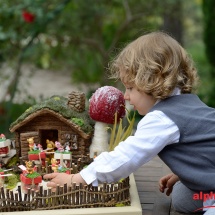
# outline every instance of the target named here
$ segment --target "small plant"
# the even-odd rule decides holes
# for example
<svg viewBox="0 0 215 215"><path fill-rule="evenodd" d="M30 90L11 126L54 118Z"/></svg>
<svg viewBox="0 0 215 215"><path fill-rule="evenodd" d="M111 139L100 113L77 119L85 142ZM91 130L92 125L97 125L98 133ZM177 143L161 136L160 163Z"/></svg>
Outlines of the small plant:
<svg viewBox="0 0 215 215"><path fill-rule="evenodd" d="M33 151L29 151L28 154L38 154L42 151L38 150L31 150Z"/></svg>
<svg viewBox="0 0 215 215"><path fill-rule="evenodd" d="M28 112L32 110L34 108L30 107L28 109L27 108L25 112Z"/></svg>
<svg viewBox="0 0 215 215"><path fill-rule="evenodd" d="M0 142L2 142L6 140L6 138L4 134L0 134Z"/></svg>
<svg viewBox="0 0 215 215"><path fill-rule="evenodd" d="M57 96L55 97L54 98L55 101L59 101L60 99L61 98Z"/></svg>
<svg viewBox="0 0 215 215"><path fill-rule="evenodd" d="M71 121L81 127L85 124L84 123L83 119L77 118L72 118Z"/></svg>
<svg viewBox="0 0 215 215"><path fill-rule="evenodd" d="M13 174L9 177L7 177L7 179L5 183L6 183L6 188L11 190L14 189L19 181L18 176L16 174L10 173Z"/></svg>
<svg viewBox="0 0 215 215"><path fill-rule="evenodd" d="M68 154L72 154L72 152L70 151L62 151L56 150L55 153Z"/></svg>
<svg viewBox="0 0 215 215"><path fill-rule="evenodd" d="M133 115L131 119L129 118L130 112L129 113L127 109L128 115L127 113L126 118L128 122L128 126L123 128L122 121L122 119L121 118L118 127L117 124L117 113L115 113L115 120L113 126L113 128L108 127L111 131L111 133L109 145L109 151L113 151L116 146L122 141L123 141L132 134L133 130L133 128L135 120L135 113L134 111Z"/></svg>
<svg viewBox="0 0 215 215"><path fill-rule="evenodd" d="M64 173L69 170L68 169L68 168L62 167L64 168L58 168L58 172L60 173Z"/></svg>
<svg viewBox="0 0 215 215"><path fill-rule="evenodd" d="M32 172L34 173L30 173L25 176L28 178L32 178L30 179L36 178L41 175L37 172Z"/></svg>

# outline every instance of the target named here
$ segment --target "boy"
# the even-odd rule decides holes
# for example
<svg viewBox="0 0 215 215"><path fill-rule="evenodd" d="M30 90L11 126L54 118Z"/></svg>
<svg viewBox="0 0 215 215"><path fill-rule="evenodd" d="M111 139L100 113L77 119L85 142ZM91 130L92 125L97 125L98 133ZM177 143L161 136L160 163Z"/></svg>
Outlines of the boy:
<svg viewBox="0 0 215 215"><path fill-rule="evenodd" d="M162 32L153 32L138 38L126 46L121 52L113 61L111 65L111 77L117 79L121 80L126 89L124 96L139 114L144 116L137 125L137 129L134 135L129 137L118 145L113 152L104 152L97 157L94 162L77 174L70 176L55 174L50 174L45 176L46 179L53 179L46 185L54 187L58 184L69 183L74 182L78 183L98 185L99 182L113 182L127 176L157 155L167 164L174 174L166 176L160 180L160 191L163 192L169 186L168 194L170 194L173 185L172 201L176 210L187 213L203 207L203 201L197 201L192 198L195 193L202 192L209 193L215 189L215 185L214 181L215 177L215 110L202 103L196 95L192 94L198 82L198 76L192 60L187 53L178 42L168 35ZM214 201L204 202L205 206L212 205ZM209 214L213 207L206 212Z"/></svg>

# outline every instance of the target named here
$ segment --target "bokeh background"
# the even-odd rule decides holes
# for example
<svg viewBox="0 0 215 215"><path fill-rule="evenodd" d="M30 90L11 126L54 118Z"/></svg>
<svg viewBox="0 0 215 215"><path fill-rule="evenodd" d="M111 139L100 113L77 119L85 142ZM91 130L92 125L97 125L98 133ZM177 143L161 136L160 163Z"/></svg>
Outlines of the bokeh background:
<svg viewBox="0 0 215 215"><path fill-rule="evenodd" d="M88 99L99 86L111 85L121 88L117 83L110 80L107 72L108 64L111 60L126 44L144 33L157 30L162 30L168 32L183 45L194 59L201 79L198 94L204 102L213 107L215 106L215 8L215 0L209 0L103 0L60 0L0 0L0 132L10 137L9 125L31 105L53 95L61 95L66 96L71 90L79 90L85 92Z"/></svg>

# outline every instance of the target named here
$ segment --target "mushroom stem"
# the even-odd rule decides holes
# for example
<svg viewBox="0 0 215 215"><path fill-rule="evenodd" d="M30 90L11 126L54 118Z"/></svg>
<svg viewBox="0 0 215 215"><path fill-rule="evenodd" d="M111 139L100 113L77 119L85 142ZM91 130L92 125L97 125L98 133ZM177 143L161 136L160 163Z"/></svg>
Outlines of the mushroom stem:
<svg viewBox="0 0 215 215"><path fill-rule="evenodd" d="M107 129L108 125L107 123L99 122L97 121L95 124L94 134L91 145L90 146L90 156L92 159L95 155L99 155L101 152L108 151L108 134Z"/></svg>

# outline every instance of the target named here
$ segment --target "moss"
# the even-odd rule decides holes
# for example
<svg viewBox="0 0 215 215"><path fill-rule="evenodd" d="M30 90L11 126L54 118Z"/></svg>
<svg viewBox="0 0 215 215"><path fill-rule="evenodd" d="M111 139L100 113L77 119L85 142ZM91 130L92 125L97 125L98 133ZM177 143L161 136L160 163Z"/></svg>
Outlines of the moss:
<svg viewBox="0 0 215 215"><path fill-rule="evenodd" d="M28 154L38 154L42 151L38 150L31 150L33 151L29 151Z"/></svg>
<svg viewBox="0 0 215 215"><path fill-rule="evenodd" d="M47 99L40 103L30 107L14 122L10 125L10 129L11 128L21 122L27 117L33 113L37 111L42 109L47 108L60 114L65 118L68 119L76 118L77 119L81 119L83 120L83 124L81 127L82 130L87 134L92 132L94 123L93 120L91 120L87 111L84 111L80 113L68 107L67 102L68 102L67 98L66 98L62 96L57 96L56 95Z"/></svg>
<svg viewBox="0 0 215 215"><path fill-rule="evenodd" d="M56 150L55 153L68 154L72 154L72 152L68 151L69 152L65 151L61 152L62 151Z"/></svg>
<svg viewBox="0 0 215 215"><path fill-rule="evenodd" d="M85 124L84 123L83 119L77 118L72 118L71 121L76 124L80 127L81 127Z"/></svg>
<svg viewBox="0 0 215 215"><path fill-rule="evenodd" d="M70 169L63 167L65 168L58 169L59 174L60 173L64 173Z"/></svg>
<svg viewBox="0 0 215 215"><path fill-rule="evenodd" d="M32 172L34 173L28 174L25 176L28 178L32 178L30 179L35 178L41 175L37 172Z"/></svg>
<svg viewBox="0 0 215 215"><path fill-rule="evenodd" d="M116 207L123 207L127 205L123 203L119 203L114 206Z"/></svg>
<svg viewBox="0 0 215 215"><path fill-rule="evenodd" d="M12 190L10 189L14 189L19 181L18 178L18 176L12 173L11 172L12 175L8 177L7 178L6 182L5 180L6 188Z"/></svg>

